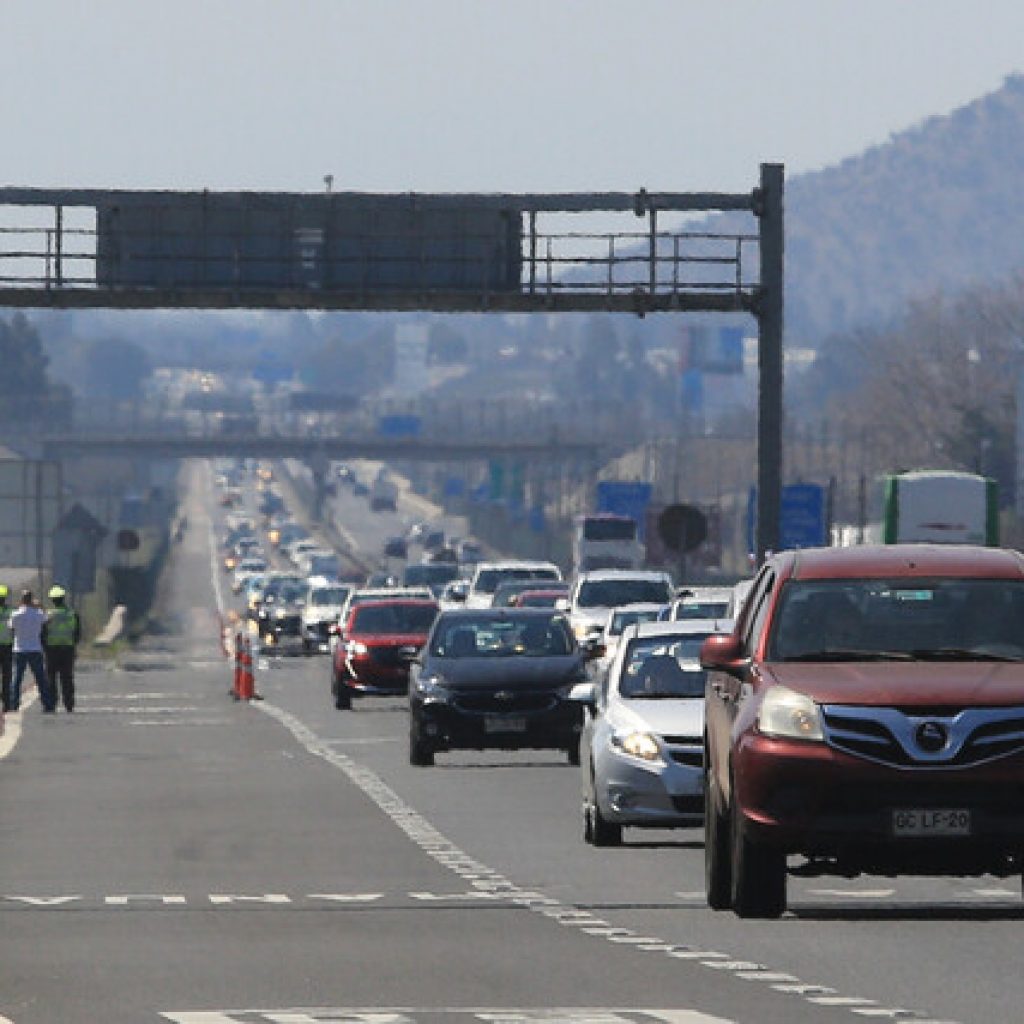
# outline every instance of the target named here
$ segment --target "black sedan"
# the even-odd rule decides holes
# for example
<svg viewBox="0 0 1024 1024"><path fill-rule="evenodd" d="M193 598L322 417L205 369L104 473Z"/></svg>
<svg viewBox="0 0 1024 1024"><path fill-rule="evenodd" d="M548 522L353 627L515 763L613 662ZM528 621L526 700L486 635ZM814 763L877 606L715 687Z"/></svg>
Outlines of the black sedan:
<svg viewBox="0 0 1024 1024"><path fill-rule="evenodd" d="M443 613L435 622L427 644L410 675L410 764L424 766L434 764L434 753L456 749L563 749L572 763L578 763L582 707L568 698L571 688L586 679L586 654L577 645L565 614L549 608L491 608L487 609L457 609Z"/></svg>

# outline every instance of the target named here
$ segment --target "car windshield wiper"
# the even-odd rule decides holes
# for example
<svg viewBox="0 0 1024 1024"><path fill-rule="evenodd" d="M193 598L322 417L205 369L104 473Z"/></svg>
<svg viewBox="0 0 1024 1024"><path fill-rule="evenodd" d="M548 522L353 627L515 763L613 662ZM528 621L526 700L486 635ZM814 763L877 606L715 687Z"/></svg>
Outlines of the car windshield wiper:
<svg viewBox="0 0 1024 1024"><path fill-rule="evenodd" d="M909 652L915 659L922 660L977 661L1016 663L1024 661L1021 656L1002 655L969 648L939 648L937 649L915 649Z"/></svg>
<svg viewBox="0 0 1024 1024"><path fill-rule="evenodd" d="M906 661L915 660L915 653L903 651L862 651L846 649L826 649L789 656L779 660L789 662L832 662L883 661Z"/></svg>

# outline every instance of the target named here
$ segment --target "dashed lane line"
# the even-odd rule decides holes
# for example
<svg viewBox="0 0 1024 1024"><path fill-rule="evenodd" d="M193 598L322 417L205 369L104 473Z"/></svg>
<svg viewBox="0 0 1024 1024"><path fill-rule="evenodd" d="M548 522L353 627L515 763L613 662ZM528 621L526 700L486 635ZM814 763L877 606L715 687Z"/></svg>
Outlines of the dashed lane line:
<svg viewBox="0 0 1024 1024"><path fill-rule="evenodd" d="M281 723L310 754L327 762L339 770L368 797L425 853L439 864L464 877L473 887L493 892L501 891L507 901L547 917L560 924L618 945L628 945L641 951L691 961L701 966L742 977L746 981L761 981L776 991L805 999L809 1004L822 997L839 999L836 1005L862 1016L896 1020L912 1020L917 1024L939 1024L924 1012L884 1006L870 998L844 995L827 986L807 984L768 966L741 960L720 951L694 951L688 947L609 925L602 921L581 919L572 908L541 892L524 890L509 879L466 854L396 793L376 772L336 749L295 716L265 700L253 706Z"/></svg>

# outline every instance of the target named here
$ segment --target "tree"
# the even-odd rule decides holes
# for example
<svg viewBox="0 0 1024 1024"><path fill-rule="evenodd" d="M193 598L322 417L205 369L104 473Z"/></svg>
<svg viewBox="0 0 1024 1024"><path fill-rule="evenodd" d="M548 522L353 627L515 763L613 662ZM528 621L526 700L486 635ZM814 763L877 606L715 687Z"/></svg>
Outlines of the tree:
<svg viewBox="0 0 1024 1024"><path fill-rule="evenodd" d="M3 368L0 378L0 395L4 398L15 398L22 399L33 396L45 396L49 386L47 374L48 359L43 350L41 337L25 315L19 312L8 322L0 320L0 364Z"/></svg>
<svg viewBox="0 0 1024 1024"><path fill-rule="evenodd" d="M108 337L77 343L68 353L66 376L69 384L82 396L113 400L135 400L143 397L142 384L152 371L151 357L141 346L127 339Z"/></svg>

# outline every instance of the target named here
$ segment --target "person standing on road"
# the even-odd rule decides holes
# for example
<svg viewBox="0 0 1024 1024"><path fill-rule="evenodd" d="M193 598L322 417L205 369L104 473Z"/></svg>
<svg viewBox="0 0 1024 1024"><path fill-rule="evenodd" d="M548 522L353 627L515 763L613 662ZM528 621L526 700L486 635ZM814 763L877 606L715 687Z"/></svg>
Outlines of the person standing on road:
<svg viewBox="0 0 1024 1024"><path fill-rule="evenodd" d="M10 612L7 606L7 598L9 594L8 586L0 584L0 683L2 683L2 708L5 712L11 710L11 688L13 669L13 632L10 625Z"/></svg>
<svg viewBox="0 0 1024 1024"><path fill-rule="evenodd" d="M31 590L23 590L21 596L19 607L10 617L10 625L13 632L13 650L15 665L11 694L11 711L17 711L20 707L21 688L26 668L31 667L45 712L52 713L55 709L55 701L45 669L41 636L46 614L35 604Z"/></svg>
<svg viewBox="0 0 1024 1024"><path fill-rule="evenodd" d="M59 695L67 712L73 711L75 701L74 670L76 647L80 639L80 622L77 613L66 604L66 591L56 584L50 590L48 595L53 605L42 628L41 638L45 654L46 670L53 692L54 707Z"/></svg>

